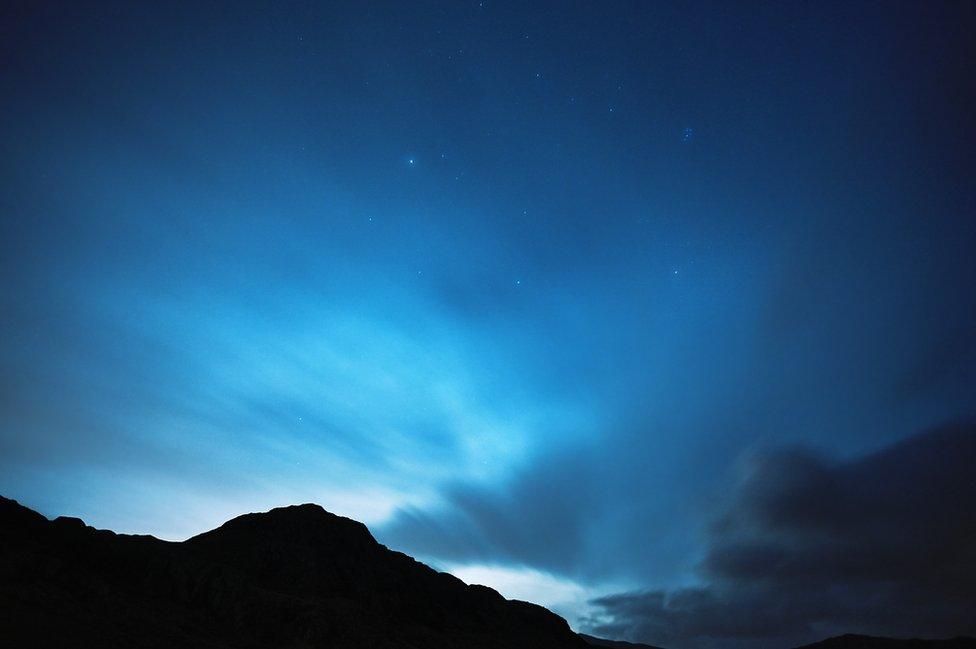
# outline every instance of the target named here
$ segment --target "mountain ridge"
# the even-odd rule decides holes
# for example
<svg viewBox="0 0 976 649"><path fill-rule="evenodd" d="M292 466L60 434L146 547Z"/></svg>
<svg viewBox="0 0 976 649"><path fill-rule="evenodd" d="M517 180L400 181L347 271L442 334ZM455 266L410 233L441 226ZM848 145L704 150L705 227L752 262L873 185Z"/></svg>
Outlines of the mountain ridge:
<svg viewBox="0 0 976 649"><path fill-rule="evenodd" d="M0 638L13 647L102 647L218 649L322 648L409 649L586 649L594 646L660 649L649 645L606 640L573 632L563 618L536 604L506 599L488 586L470 585L378 543L364 524L308 503L237 516L214 529L180 542L94 529L79 518L59 516L53 520L0 495ZM976 641L966 638L936 641L890 639L845 634L800 649L974 649Z"/></svg>
<svg viewBox="0 0 976 649"><path fill-rule="evenodd" d="M0 635L23 646L242 647L261 649L268 647L481 648L535 647L558 649L589 647L562 618L542 607L526 602L510 601L486 586L470 585L377 543L364 524L329 513L317 505L299 505L236 517L217 528L182 542L163 541L153 537L121 535L87 526L80 519L49 519L5 497L0 503Z"/></svg>

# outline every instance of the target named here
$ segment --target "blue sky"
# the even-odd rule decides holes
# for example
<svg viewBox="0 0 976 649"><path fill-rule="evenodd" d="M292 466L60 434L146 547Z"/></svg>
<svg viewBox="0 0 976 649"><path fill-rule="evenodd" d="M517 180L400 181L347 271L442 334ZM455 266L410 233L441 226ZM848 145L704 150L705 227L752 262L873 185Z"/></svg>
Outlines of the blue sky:
<svg viewBox="0 0 976 649"><path fill-rule="evenodd" d="M970 418L976 389L974 326L973 76L966 44L974 15L965 5L651 4L473 3L309 3L159 6L19 4L4 10L3 124L0 325L0 491L48 515L76 515L99 527L182 539L242 512L308 500L368 523L381 541L511 594L551 603L578 626L677 647L729 643L760 633L618 624L595 600L616 593L674 592L718 577L701 572L720 512L752 510L735 500L777 448L841 467L936 427ZM836 615L812 630L842 628Z"/></svg>

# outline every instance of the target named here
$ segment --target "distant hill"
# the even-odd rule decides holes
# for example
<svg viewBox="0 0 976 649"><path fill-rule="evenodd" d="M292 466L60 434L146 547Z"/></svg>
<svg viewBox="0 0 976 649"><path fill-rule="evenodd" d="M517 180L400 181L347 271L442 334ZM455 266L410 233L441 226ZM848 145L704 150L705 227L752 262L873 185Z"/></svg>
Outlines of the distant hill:
<svg viewBox="0 0 976 649"><path fill-rule="evenodd" d="M976 648L976 639L967 637L960 637L949 639L898 639L851 634L846 634L803 646L796 649L972 649Z"/></svg>

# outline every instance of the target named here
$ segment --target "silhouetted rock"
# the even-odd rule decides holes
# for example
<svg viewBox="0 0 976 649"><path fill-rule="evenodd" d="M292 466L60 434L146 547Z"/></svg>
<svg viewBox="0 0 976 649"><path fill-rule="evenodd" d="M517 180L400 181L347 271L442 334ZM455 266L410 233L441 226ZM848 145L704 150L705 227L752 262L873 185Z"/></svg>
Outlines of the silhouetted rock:
<svg viewBox="0 0 976 649"><path fill-rule="evenodd" d="M507 600L489 587L469 585L378 544L363 524L328 513L316 505L293 506L235 518L217 529L180 543L94 530L77 519L61 518L51 521L13 501L0 498L0 645L22 647L166 647L493 648L528 647L570 649L588 647L561 618L540 606Z"/></svg>

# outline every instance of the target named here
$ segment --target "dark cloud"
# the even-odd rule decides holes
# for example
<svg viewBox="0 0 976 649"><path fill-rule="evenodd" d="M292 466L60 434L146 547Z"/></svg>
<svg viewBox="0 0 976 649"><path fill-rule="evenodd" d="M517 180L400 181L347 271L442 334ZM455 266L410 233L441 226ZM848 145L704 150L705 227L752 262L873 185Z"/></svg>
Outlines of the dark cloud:
<svg viewBox="0 0 976 649"><path fill-rule="evenodd" d="M976 633L976 479L976 425L967 422L921 434L859 459L832 462L803 449L760 453L750 457L727 510L714 525L702 567L702 586L668 591L658 590L612 595L595 601L604 614L588 621L594 633L679 647L703 644L717 645L762 639L788 644L843 632L895 635L943 636Z"/></svg>
<svg viewBox="0 0 976 649"><path fill-rule="evenodd" d="M445 506L434 510L407 508L399 510L393 520L380 531L381 539L407 551L447 561L486 561L518 564L522 563L564 574L583 564L588 528L598 516L593 472L576 454L561 457L559 461L542 462L519 475L506 490L492 490L459 482L444 491ZM575 482L576 489L571 489L567 481Z"/></svg>

